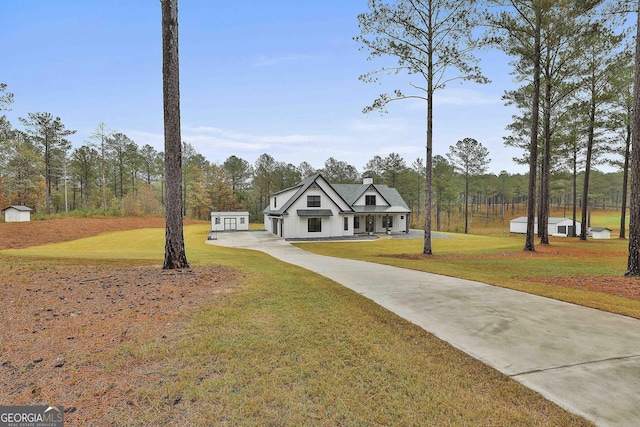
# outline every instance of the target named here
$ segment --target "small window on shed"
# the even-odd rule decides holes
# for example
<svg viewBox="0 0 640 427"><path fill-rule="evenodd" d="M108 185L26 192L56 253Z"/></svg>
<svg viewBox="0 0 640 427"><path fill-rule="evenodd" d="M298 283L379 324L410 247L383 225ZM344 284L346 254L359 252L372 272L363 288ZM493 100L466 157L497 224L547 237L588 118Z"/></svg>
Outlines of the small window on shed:
<svg viewBox="0 0 640 427"><path fill-rule="evenodd" d="M215 224L219 225L220 223L220 217L216 217L215 220Z"/></svg>
<svg viewBox="0 0 640 427"><path fill-rule="evenodd" d="M244 217L240 217L240 224L245 224L245 219Z"/></svg>

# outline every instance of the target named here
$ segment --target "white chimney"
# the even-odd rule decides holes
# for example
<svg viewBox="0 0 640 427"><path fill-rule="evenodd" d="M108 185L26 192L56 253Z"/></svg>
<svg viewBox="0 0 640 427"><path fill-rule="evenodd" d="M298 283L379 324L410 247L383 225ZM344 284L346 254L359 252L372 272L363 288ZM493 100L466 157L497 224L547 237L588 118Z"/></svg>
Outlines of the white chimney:
<svg viewBox="0 0 640 427"><path fill-rule="evenodd" d="M365 176L367 177L363 177L363 184L365 185L369 185L373 184L373 178L371 177Z"/></svg>

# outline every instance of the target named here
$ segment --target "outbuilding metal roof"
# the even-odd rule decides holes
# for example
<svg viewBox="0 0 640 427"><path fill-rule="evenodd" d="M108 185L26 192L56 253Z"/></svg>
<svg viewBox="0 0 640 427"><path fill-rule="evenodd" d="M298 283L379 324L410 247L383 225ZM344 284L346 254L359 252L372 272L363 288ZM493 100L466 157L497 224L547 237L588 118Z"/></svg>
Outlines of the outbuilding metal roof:
<svg viewBox="0 0 640 427"><path fill-rule="evenodd" d="M12 208L17 210L20 211L30 211L34 210L30 208L25 206L19 205L11 205L1 210L4 211L5 211Z"/></svg>

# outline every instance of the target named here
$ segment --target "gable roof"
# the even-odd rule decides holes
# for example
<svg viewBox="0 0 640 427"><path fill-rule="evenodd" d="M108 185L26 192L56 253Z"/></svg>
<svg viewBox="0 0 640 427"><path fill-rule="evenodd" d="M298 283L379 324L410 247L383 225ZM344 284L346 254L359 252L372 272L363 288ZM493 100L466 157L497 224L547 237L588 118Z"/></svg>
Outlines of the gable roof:
<svg viewBox="0 0 640 427"><path fill-rule="evenodd" d="M264 212L262 213L274 215L281 215L285 213L291 205L297 201L305 192L308 189L320 178L328 185L335 190L335 187L330 184L322 175L319 173L306 178L295 186L277 192L271 195L276 196L285 192L288 192L294 189L297 189L295 193L278 209L272 210L270 205L262 211ZM337 190L336 192L343 202L349 206L351 206ZM327 193L323 190L322 190L325 194Z"/></svg>
<svg viewBox="0 0 640 427"><path fill-rule="evenodd" d="M351 207L351 211L358 213L409 213L410 209L395 188L391 188L386 185L366 184L331 184L320 174L316 174L306 178L296 185L272 194L274 196L295 190L295 192L282 206L276 209L271 209L271 205L264 209L262 213L274 215L282 215L316 182L321 179L334 190L344 203ZM364 193L371 189L375 190L389 206L380 205L376 206L354 206Z"/></svg>
<svg viewBox="0 0 640 427"><path fill-rule="evenodd" d="M399 193L395 188L391 188L386 185L376 184L337 184L333 186L352 207L356 212L387 213L407 213L411 211ZM375 190L389 206L353 206L369 189Z"/></svg>
<svg viewBox="0 0 640 427"><path fill-rule="evenodd" d="M30 208L25 206L19 205L11 205L7 207L1 210L4 211L5 211L12 208L17 210L20 211L30 211L34 210Z"/></svg>

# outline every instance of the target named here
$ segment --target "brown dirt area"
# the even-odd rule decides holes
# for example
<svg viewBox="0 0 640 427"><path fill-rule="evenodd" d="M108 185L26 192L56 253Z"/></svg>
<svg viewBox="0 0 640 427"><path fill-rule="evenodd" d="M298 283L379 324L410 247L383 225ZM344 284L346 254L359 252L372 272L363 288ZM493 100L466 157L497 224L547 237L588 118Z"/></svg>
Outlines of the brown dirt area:
<svg viewBox="0 0 640 427"><path fill-rule="evenodd" d="M128 397L136 385L146 384L163 370L157 366L121 366L123 349L156 340L167 343L179 339L181 326L196 309L223 302L238 285L240 273L220 267L196 267L186 270L162 270L160 265L123 267L103 265L86 266L70 264L53 266L49 263L16 260L14 264L0 266L0 300L3 304L0 321L0 405L65 405L65 425L108 425L103 416L110 411L126 411L133 404ZM75 218L12 224L0 223L0 249L15 248L92 236L104 232L164 226L164 218L121 218L87 219Z"/></svg>

